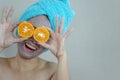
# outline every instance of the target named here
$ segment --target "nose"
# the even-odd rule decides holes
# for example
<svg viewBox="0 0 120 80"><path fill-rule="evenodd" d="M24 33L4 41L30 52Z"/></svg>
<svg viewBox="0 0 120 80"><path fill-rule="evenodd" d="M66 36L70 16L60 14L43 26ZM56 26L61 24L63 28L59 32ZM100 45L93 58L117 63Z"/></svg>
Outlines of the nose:
<svg viewBox="0 0 120 80"><path fill-rule="evenodd" d="M32 37L28 39L32 42L32 43L37 44L37 41Z"/></svg>

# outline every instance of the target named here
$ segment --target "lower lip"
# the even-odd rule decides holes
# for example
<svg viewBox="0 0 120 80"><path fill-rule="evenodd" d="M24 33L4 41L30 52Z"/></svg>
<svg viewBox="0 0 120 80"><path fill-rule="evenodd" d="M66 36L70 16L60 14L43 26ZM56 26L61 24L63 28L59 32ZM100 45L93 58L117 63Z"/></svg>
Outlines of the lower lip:
<svg viewBox="0 0 120 80"><path fill-rule="evenodd" d="M25 51L30 53L33 54L34 52L35 51L31 50L24 45L23 47Z"/></svg>

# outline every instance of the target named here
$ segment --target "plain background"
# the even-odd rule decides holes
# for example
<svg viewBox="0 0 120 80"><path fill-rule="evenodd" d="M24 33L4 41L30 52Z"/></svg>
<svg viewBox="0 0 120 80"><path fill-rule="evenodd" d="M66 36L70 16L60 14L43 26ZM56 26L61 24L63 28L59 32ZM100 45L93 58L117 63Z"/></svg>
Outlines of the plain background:
<svg viewBox="0 0 120 80"><path fill-rule="evenodd" d="M68 59L69 67L71 75L72 80L120 80L120 0L70 0L72 8L75 10L76 14L76 15L70 25L70 27L74 27L74 31L66 42L66 44L68 55ZM0 15L2 10L2 9L4 6L8 6L9 8L12 4L15 8L15 10L14 15L12 21L13 22L17 21L22 13L29 5L33 4L36 0L0 0ZM1 53L0 55L4 57L11 57L15 55L17 50L16 45L14 45L12 46ZM49 51L39 56L43 57L45 59L53 61L56 61L56 59Z"/></svg>

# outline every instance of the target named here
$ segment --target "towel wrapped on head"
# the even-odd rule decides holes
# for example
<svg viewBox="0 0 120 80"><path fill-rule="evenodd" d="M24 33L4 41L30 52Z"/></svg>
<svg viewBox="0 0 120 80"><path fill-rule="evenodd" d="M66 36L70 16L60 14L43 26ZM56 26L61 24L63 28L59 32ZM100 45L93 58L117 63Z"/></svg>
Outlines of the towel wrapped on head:
<svg viewBox="0 0 120 80"><path fill-rule="evenodd" d="M69 0L38 0L36 3L28 7L20 18L19 22L20 21L25 21L29 20L29 19L39 15L46 15L50 21L52 29L54 32L56 29L56 25L55 27L56 21L55 23L56 17L56 15L59 15L59 22L63 16L64 17L64 21L63 34L67 31L68 27L68 26L74 15L74 11L71 9L70 5ZM16 33L17 35L19 34L17 33Z"/></svg>

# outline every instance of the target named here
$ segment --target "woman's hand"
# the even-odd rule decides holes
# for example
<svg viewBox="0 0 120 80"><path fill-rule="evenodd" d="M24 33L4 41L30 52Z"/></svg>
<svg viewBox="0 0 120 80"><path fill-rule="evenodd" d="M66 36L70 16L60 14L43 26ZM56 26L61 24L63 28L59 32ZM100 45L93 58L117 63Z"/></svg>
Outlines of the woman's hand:
<svg viewBox="0 0 120 80"><path fill-rule="evenodd" d="M4 7L2 13L2 15L0 25L0 48L5 48L10 46L11 44L25 40L26 39L20 38L15 38L14 34L13 33L14 30L19 23L11 24L11 22L10 24L11 20L14 10L12 6L10 10L9 9L9 12L6 7ZM7 14L7 10L8 12Z"/></svg>
<svg viewBox="0 0 120 80"><path fill-rule="evenodd" d="M60 23L60 25L58 25L58 16L56 16L56 31L54 32L50 29L48 28L51 34L50 42L48 43L38 43L40 44L46 48L48 48L57 58L57 59L64 55L65 53L65 47L64 43L65 41L72 31L72 29L69 29L66 33L65 35L62 35L63 26L64 22L64 18L63 17Z"/></svg>

